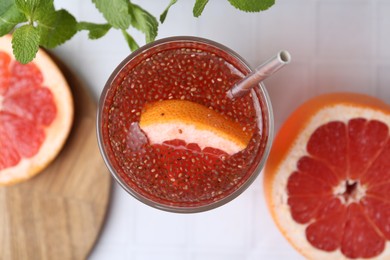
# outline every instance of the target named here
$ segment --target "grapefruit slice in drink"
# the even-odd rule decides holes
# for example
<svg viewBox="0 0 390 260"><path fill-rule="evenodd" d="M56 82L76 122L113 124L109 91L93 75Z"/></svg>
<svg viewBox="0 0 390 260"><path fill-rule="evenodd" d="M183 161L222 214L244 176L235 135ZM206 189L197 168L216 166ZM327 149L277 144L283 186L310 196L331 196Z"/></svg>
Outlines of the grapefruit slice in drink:
<svg viewBox="0 0 390 260"><path fill-rule="evenodd" d="M376 98L361 94L337 93L315 97L298 108L288 119L279 131L266 166L264 183L266 199L273 218L283 234L296 249L310 259L364 259L369 258L390 259L390 141L389 137L390 119L390 106Z"/></svg>
<svg viewBox="0 0 390 260"><path fill-rule="evenodd" d="M242 126L229 118L225 118L217 112L204 106L191 101L181 100L165 100L148 104L141 115L140 124L141 129L145 132L151 144L161 144L166 141L175 140L182 140L189 144L196 144L201 149L207 150L211 148L223 151L230 155L234 154L246 148L250 140L251 135L248 131L244 131Z"/></svg>
<svg viewBox="0 0 390 260"><path fill-rule="evenodd" d="M28 179L41 171L55 158L61 149L70 131L73 118L73 105L72 98L68 84L57 66L43 50L39 50L34 61L25 65L21 64L16 61L12 53L11 35L0 37L0 167L0 186L13 184Z"/></svg>

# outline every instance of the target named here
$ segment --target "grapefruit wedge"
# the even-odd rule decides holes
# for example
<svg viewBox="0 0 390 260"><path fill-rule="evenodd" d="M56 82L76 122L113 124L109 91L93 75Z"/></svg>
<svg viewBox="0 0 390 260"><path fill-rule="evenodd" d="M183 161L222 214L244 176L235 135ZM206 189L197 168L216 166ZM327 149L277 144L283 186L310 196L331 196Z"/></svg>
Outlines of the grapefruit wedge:
<svg viewBox="0 0 390 260"><path fill-rule="evenodd" d="M273 218L282 233L296 249L309 259L390 259L390 141L389 137L390 119L390 106L380 100L366 95L347 93L334 93L313 98L297 109L288 119L278 133L265 169L264 182L266 199Z"/></svg>
<svg viewBox="0 0 390 260"><path fill-rule="evenodd" d="M244 130L241 125L228 118L224 117L217 112L204 106L191 101L181 100L165 100L146 105L140 119L140 126L147 136L151 144L161 144L166 141L175 140L182 140L189 144L197 144L202 150L207 147L221 150L230 155L237 153L246 148L251 138L251 134Z"/></svg>
<svg viewBox="0 0 390 260"><path fill-rule="evenodd" d="M68 84L57 66L43 50L39 50L34 61L25 65L21 64L16 61L12 53L11 36L7 35L0 38L0 186L13 184L28 179L41 171L55 158L61 149L70 131L73 118L73 102Z"/></svg>

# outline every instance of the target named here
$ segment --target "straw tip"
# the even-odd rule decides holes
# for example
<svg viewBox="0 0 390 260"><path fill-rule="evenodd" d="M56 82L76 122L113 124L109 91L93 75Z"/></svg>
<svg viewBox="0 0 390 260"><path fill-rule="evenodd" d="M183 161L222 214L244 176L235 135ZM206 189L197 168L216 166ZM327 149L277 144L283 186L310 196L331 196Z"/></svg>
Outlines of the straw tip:
<svg viewBox="0 0 390 260"><path fill-rule="evenodd" d="M232 99L234 99L234 96L231 89L227 91L226 94L227 98Z"/></svg>
<svg viewBox="0 0 390 260"><path fill-rule="evenodd" d="M279 59L281 63L287 64L291 62L291 57L290 53L286 50L281 50L278 54Z"/></svg>

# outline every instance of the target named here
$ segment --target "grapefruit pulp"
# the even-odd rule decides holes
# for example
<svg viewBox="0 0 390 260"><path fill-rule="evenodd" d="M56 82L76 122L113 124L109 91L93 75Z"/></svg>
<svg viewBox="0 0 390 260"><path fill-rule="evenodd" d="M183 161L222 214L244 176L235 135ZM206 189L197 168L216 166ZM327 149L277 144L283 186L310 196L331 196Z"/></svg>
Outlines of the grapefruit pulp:
<svg viewBox="0 0 390 260"><path fill-rule="evenodd" d="M266 199L273 218L281 232L297 250L310 259L346 259L367 258L390 259L390 141L389 137L390 119L390 106L375 98L366 95L347 93L334 93L313 98L297 109L288 119L278 133L265 169L264 184Z"/></svg>
<svg viewBox="0 0 390 260"><path fill-rule="evenodd" d="M73 118L73 104L71 94L65 78L52 60L43 50L39 50L35 59L30 63L24 65L17 62L12 53L11 36L7 35L0 38L0 167L0 186L13 184L27 179L37 174L43 169L56 157L63 145L70 131Z"/></svg>

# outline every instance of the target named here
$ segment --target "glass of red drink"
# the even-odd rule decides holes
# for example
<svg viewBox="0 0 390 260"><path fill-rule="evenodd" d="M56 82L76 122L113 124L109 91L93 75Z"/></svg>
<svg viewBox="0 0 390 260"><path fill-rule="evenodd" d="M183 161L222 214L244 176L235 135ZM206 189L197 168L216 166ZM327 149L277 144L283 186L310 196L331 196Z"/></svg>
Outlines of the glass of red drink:
<svg viewBox="0 0 390 260"><path fill-rule="evenodd" d="M253 88L249 94L241 98L231 99L226 96L226 92L238 81L251 72L251 68L244 59L228 48L218 43L198 37L172 37L159 40L144 46L131 54L117 67L108 80L101 95L98 111L97 129L99 146L107 167L117 182L130 194L142 202L153 207L167 211L184 213L197 212L213 209L230 201L239 195L252 183L262 170L269 153L273 135L273 117L269 97L262 83ZM250 133L251 137L246 147L242 150L233 154L228 154L217 149L199 148L196 143L187 143L180 138L153 145L138 124L145 108L149 104L166 100L184 100L199 104L242 126L242 131Z"/></svg>

